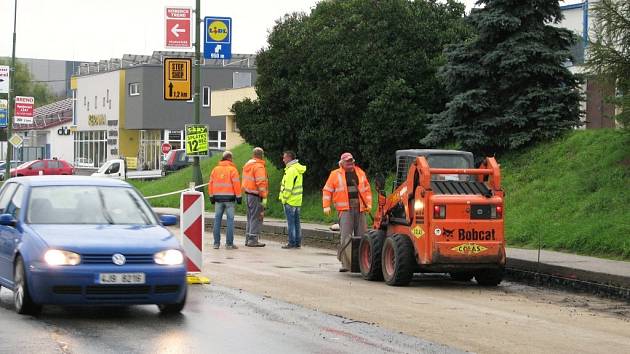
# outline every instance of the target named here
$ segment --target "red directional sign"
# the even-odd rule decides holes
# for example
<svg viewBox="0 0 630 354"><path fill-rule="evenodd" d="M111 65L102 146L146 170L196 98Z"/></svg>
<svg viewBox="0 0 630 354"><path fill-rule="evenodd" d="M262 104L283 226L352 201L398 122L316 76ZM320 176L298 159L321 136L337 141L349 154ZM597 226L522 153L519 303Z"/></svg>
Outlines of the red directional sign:
<svg viewBox="0 0 630 354"><path fill-rule="evenodd" d="M165 13L165 48L191 48L192 46L191 35L192 9L183 7L167 7Z"/></svg>
<svg viewBox="0 0 630 354"><path fill-rule="evenodd" d="M167 154L172 148L171 144L167 143L163 143L161 146L161 149L163 154Z"/></svg>

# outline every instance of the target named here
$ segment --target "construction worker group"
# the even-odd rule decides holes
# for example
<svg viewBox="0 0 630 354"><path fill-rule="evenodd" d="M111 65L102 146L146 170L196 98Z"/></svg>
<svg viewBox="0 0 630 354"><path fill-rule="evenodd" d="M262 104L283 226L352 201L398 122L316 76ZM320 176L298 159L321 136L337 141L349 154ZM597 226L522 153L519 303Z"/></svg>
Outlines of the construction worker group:
<svg viewBox="0 0 630 354"><path fill-rule="evenodd" d="M224 212L227 218L225 249L238 249L234 242L234 212L235 204L241 204L244 192L247 208L247 219L245 237L245 247L264 247L260 237L269 190L269 182L262 148L256 146L252 153L252 157L243 167L242 184L230 151L225 151L220 162L212 171L209 179L208 190L211 203L215 205L215 216L213 232L215 249L220 248L221 224ZM372 196L370 184L364 171L356 165L352 154L347 152L342 154L338 163L339 167L331 172L322 191L322 200L323 212L327 215L331 215L333 205L338 214L341 237L338 252L338 257L342 264L340 271L348 271L351 267L351 241L360 239L367 230L366 214L372 209ZM282 156L285 166L284 173L279 190L279 199L283 206L287 222L288 242L281 248L288 249L300 249L302 244L300 218L300 209L302 204L303 186L303 176L307 168L299 162L294 151L285 151Z"/></svg>

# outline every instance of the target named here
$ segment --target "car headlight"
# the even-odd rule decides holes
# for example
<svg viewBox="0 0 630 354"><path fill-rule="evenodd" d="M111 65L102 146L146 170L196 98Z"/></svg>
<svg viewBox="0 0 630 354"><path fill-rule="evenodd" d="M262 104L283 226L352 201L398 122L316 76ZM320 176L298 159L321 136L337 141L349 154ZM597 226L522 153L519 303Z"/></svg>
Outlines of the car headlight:
<svg viewBox="0 0 630 354"><path fill-rule="evenodd" d="M81 258L79 254L72 252L60 250L52 249L45 252L44 258L47 264L52 266L65 265L77 265L81 262Z"/></svg>
<svg viewBox="0 0 630 354"><path fill-rule="evenodd" d="M184 260L184 256L182 252L174 249L162 251L154 254L154 260L156 264L165 265L177 265L182 264Z"/></svg>

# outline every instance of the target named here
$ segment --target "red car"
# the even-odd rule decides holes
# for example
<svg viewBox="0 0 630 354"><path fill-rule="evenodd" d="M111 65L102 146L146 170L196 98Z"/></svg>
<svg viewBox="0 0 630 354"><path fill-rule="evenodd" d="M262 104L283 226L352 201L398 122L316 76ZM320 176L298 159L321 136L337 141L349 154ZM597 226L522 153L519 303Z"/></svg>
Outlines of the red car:
<svg viewBox="0 0 630 354"><path fill-rule="evenodd" d="M28 176L39 175L41 170L43 175L70 175L74 174L74 169L72 165L65 160L53 159L41 159L27 162L11 170L11 177L22 176Z"/></svg>

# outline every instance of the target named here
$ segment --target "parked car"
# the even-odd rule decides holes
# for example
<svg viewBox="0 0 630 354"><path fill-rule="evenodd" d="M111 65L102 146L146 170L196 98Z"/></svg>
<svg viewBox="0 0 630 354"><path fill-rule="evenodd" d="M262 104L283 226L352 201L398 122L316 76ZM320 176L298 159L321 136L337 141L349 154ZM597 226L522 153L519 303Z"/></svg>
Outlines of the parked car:
<svg viewBox="0 0 630 354"><path fill-rule="evenodd" d="M124 180L127 179L142 179L147 180L152 179L161 178L163 174L160 170L144 170L140 171L127 169L127 165L123 159L113 159L106 162L95 172L90 175L94 177L106 177Z"/></svg>
<svg viewBox="0 0 630 354"><path fill-rule="evenodd" d="M162 169L162 174L165 175L168 173L176 171L187 167L192 164L193 158L187 155L185 149L175 149L170 151L166 155L161 165ZM222 153L222 150L208 150L208 154L200 157L201 159L208 158L217 153Z"/></svg>
<svg viewBox="0 0 630 354"><path fill-rule="evenodd" d="M92 160L88 158L77 158L75 162L74 166L78 168L95 168L94 164Z"/></svg>
<svg viewBox="0 0 630 354"><path fill-rule="evenodd" d="M162 313L176 313L182 310L186 302L187 286L183 251L177 237L164 227L177 223L174 214L158 218L143 197L132 187L124 181L84 176L13 177L6 181L0 191L0 279L0 285L13 290L15 310L21 314L37 314L47 304L76 305L112 305L157 304Z"/></svg>
<svg viewBox="0 0 630 354"><path fill-rule="evenodd" d="M175 149L170 151L166 154L165 159L162 164L162 170L163 174L165 174L179 170L188 166L192 163L192 159L186 155L185 149Z"/></svg>
<svg viewBox="0 0 630 354"><path fill-rule="evenodd" d="M41 170L43 175L70 175L74 174L74 168L71 164L64 160L56 159L41 159L37 160L31 161L22 164L14 169L11 169L11 177L30 176L39 175Z"/></svg>
<svg viewBox="0 0 630 354"><path fill-rule="evenodd" d="M3 180L4 180L5 174L6 161L2 161L1 163L0 161L0 181ZM13 169L23 163L21 161L13 160L10 163L10 169Z"/></svg>

